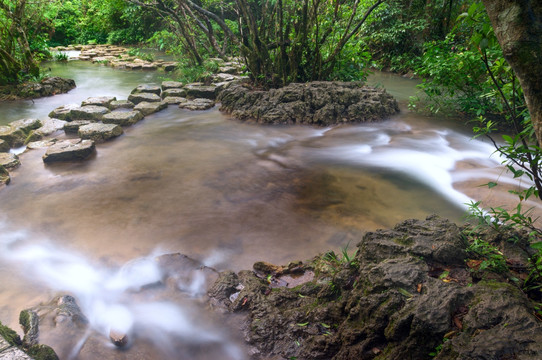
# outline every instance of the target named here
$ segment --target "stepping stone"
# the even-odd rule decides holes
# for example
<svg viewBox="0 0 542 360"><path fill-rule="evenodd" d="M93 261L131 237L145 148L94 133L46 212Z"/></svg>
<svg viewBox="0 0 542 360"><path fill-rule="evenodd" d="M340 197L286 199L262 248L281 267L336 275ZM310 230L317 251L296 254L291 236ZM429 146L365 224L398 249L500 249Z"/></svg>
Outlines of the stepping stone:
<svg viewBox="0 0 542 360"><path fill-rule="evenodd" d="M187 92L185 89L171 88L170 89L164 90L162 93L162 98L165 98L169 96L176 97L185 97L187 96Z"/></svg>
<svg viewBox="0 0 542 360"><path fill-rule="evenodd" d="M125 126L132 125L143 119L143 114L139 111L115 111L105 115L102 119L102 123L115 124Z"/></svg>
<svg viewBox="0 0 542 360"><path fill-rule="evenodd" d="M201 85L198 83L193 84L189 84L184 87L186 90L188 98L203 98L213 100L216 98L216 86L209 86Z"/></svg>
<svg viewBox="0 0 542 360"><path fill-rule="evenodd" d="M74 121L65 123L64 128L63 128L66 133L77 133L80 127L91 123L94 121L86 120L76 120Z"/></svg>
<svg viewBox="0 0 542 360"><path fill-rule="evenodd" d="M119 100L117 101L112 101L108 106L110 110L123 109L131 109L136 105L130 101L126 100Z"/></svg>
<svg viewBox="0 0 542 360"><path fill-rule="evenodd" d="M23 145L26 138L26 134L20 129L15 129L10 126L0 126L0 140L4 141L8 144L10 148L14 147L18 147Z"/></svg>
<svg viewBox="0 0 542 360"><path fill-rule="evenodd" d="M75 104L68 104L59 107L50 112L49 115L50 118L55 118L57 119L70 121L71 119L70 120L71 111L80 107L79 105Z"/></svg>
<svg viewBox="0 0 542 360"><path fill-rule="evenodd" d="M20 120L14 121L8 124L8 125L14 129L21 130L26 133L28 133L32 130L36 129L42 126L42 123L37 119L24 119Z"/></svg>
<svg viewBox="0 0 542 360"><path fill-rule="evenodd" d="M108 108L101 106L91 105L83 106L78 108L72 109L69 118L72 120L101 120L104 115L110 112Z"/></svg>
<svg viewBox="0 0 542 360"><path fill-rule="evenodd" d="M141 102L134 107L134 110L138 110L139 111L145 116L149 115L156 112L160 111L166 108L167 107L167 103L163 102Z"/></svg>
<svg viewBox="0 0 542 360"><path fill-rule="evenodd" d="M43 161L46 163L68 161L72 161L85 160L95 152L95 144L93 140L71 139L55 143L55 144L48 148L43 157Z"/></svg>
<svg viewBox="0 0 542 360"><path fill-rule="evenodd" d="M58 140L55 138L52 139L42 140L31 142L30 141L27 145L27 149L32 150L38 149L47 148L55 144Z"/></svg>
<svg viewBox="0 0 542 360"><path fill-rule="evenodd" d="M132 90L131 94L146 93L152 93L160 96L161 90L160 86L145 84L143 84L136 87L136 88Z"/></svg>
<svg viewBox="0 0 542 360"><path fill-rule="evenodd" d="M170 89L178 89L183 87L185 85L181 82L171 81L163 81L161 87L163 92L164 91Z"/></svg>
<svg viewBox="0 0 542 360"><path fill-rule="evenodd" d="M138 70L142 68L142 65L141 64L133 63L129 63L125 65L127 69L134 70Z"/></svg>
<svg viewBox="0 0 542 360"><path fill-rule="evenodd" d="M10 148L9 144L4 140L0 139L0 152L8 152Z"/></svg>
<svg viewBox="0 0 542 360"><path fill-rule="evenodd" d="M202 98L198 98L193 100L182 103L178 107L190 110L206 110L211 108L214 107L215 103L214 101L207 99Z"/></svg>
<svg viewBox="0 0 542 360"><path fill-rule="evenodd" d="M47 119L43 121L43 126L35 130L31 131L29 135L25 141L26 144L30 142L41 140L43 137L48 136L58 131L63 129L68 122L62 120L56 119L47 118Z"/></svg>
<svg viewBox="0 0 542 360"><path fill-rule="evenodd" d="M215 83L230 82L239 79L240 77L238 76L226 73L219 73L211 76L212 82Z"/></svg>
<svg viewBox="0 0 542 360"><path fill-rule="evenodd" d="M143 64L142 66L142 70L155 70L157 69L157 65L153 64Z"/></svg>
<svg viewBox="0 0 542 360"><path fill-rule="evenodd" d="M134 93L136 94L131 94L128 99L130 101L137 105L138 104L142 102L160 102L161 100L160 96L156 94L152 93Z"/></svg>
<svg viewBox="0 0 542 360"><path fill-rule="evenodd" d="M176 70L178 64L174 62L167 62L162 64L162 69L163 67L164 71L169 72Z"/></svg>
<svg viewBox="0 0 542 360"><path fill-rule="evenodd" d="M165 103L169 105L175 105L187 102L188 101L186 98L182 97L178 97L168 96L162 101Z"/></svg>
<svg viewBox="0 0 542 360"><path fill-rule="evenodd" d="M2 152L1 154L0 152L0 166L5 167L3 168L9 169L14 168L20 165L20 162L16 154L6 152Z"/></svg>
<svg viewBox="0 0 542 360"><path fill-rule="evenodd" d="M9 173L4 167L0 165L0 185L7 185L9 184L11 179Z"/></svg>
<svg viewBox="0 0 542 360"><path fill-rule="evenodd" d="M108 96L102 96L100 97L91 97L83 101L81 105L84 106L90 105L94 105L108 107L108 109L111 102L116 101L116 97Z"/></svg>
<svg viewBox="0 0 542 360"><path fill-rule="evenodd" d="M82 139L89 139L95 142L103 142L119 136L123 134L123 130L121 126L114 124L92 123L90 124L81 126L78 131L78 136Z"/></svg>

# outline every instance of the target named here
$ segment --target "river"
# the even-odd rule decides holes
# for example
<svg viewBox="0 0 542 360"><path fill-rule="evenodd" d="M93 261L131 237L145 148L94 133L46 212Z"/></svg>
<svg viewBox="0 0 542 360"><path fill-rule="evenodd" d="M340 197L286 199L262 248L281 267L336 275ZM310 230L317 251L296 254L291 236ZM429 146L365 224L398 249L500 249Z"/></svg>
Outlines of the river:
<svg viewBox="0 0 542 360"><path fill-rule="evenodd" d="M0 279L0 321L18 329L18 311L64 292L75 295L98 333L108 326L98 314L113 314L117 308L137 325L139 342L124 352L110 347L104 334L103 345L92 345L95 350L67 348L65 339L50 340L62 358L169 359L238 359L246 351L220 315L209 314L197 300L157 298L135 303L127 289L155 270L146 268L148 259L157 254L181 252L218 269L249 269L258 259L280 264L306 259L329 249L353 248L363 232L389 227L406 218L422 218L434 213L461 222L468 201L479 199L492 206L514 203L506 189L495 188L490 191L480 185L496 179L513 184L488 143L472 139L468 129L452 119L431 118L408 112L405 105L417 82L388 74L374 74L368 82L386 87L401 103L402 113L381 123L315 128L303 126L260 126L240 123L220 113L217 108L203 112L192 112L172 106L125 130L123 137L98 146L97 156L83 163L44 165L41 158L45 150L30 150L20 155L22 166L12 172L12 183L0 191ZM51 74L75 79L77 88L66 94L30 101L0 103L0 125L22 118L43 117L59 105L78 103L90 96L112 95L125 100L133 88L142 83L161 83L164 73L117 70L84 62L48 63ZM127 276L118 278L135 264L143 264Z"/></svg>

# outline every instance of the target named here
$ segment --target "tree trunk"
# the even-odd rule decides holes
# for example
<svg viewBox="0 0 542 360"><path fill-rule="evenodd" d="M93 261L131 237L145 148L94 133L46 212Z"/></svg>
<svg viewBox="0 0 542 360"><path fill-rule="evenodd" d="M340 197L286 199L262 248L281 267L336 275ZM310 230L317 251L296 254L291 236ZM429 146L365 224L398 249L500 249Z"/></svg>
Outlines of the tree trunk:
<svg viewBox="0 0 542 360"><path fill-rule="evenodd" d="M483 0L498 40L502 48L504 56L509 63L519 79L539 144L542 144L542 0Z"/></svg>

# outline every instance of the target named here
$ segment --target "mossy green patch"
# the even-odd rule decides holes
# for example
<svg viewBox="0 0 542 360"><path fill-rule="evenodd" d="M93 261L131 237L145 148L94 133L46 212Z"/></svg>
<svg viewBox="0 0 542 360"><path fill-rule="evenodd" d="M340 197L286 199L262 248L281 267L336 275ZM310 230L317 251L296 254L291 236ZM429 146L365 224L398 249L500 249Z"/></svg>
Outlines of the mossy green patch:
<svg viewBox="0 0 542 360"><path fill-rule="evenodd" d="M2 336L10 345L15 346L19 346L23 343L22 342L19 336L15 331L4 325L0 322L0 336Z"/></svg>
<svg viewBox="0 0 542 360"><path fill-rule="evenodd" d="M29 348L27 352L34 360L59 360L59 358L55 352L52 348L46 345L40 344L36 345L34 345Z"/></svg>

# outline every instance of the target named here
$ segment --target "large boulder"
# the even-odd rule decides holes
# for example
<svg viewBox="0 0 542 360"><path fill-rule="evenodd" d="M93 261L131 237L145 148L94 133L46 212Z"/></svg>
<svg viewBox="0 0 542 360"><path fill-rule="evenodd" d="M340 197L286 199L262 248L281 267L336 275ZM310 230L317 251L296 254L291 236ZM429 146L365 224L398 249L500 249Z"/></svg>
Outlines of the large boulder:
<svg viewBox="0 0 542 360"><path fill-rule="evenodd" d="M101 106L109 108L109 107L111 103L112 102L117 100L116 97L110 96L103 96L99 97L92 97L88 98L82 102L82 106L92 105Z"/></svg>
<svg viewBox="0 0 542 360"><path fill-rule="evenodd" d="M32 130L25 141L25 144L28 144L30 142L34 142L42 139L47 136L51 135L58 131L62 130L67 122L62 120L56 119L48 118L42 121L42 126L35 130Z"/></svg>
<svg viewBox="0 0 542 360"><path fill-rule="evenodd" d="M89 139L95 142L103 142L114 138L119 136L123 134L123 130L121 126L114 124L94 123L90 123L90 124L79 127L78 134L81 139Z"/></svg>
<svg viewBox="0 0 542 360"><path fill-rule="evenodd" d="M69 120L101 120L104 115L111 111L106 107L102 106L91 105L87 105L72 109L69 116Z"/></svg>
<svg viewBox="0 0 542 360"><path fill-rule="evenodd" d="M379 121L396 114L399 110L396 100L383 89L379 89L366 86L358 82L314 82L299 84L291 84L283 88L266 91L253 91L246 85L234 83L226 87L221 91L218 99L222 104L221 109L239 120L270 124L306 124L324 126L347 123Z"/></svg>
<svg viewBox="0 0 542 360"><path fill-rule="evenodd" d="M133 94L129 94L128 100L137 105L138 104L142 102L149 102L147 103L154 102L160 102L161 100L160 96L154 93L137 93Z"/></svg>
<svg viewBox="0 0 542 360"><path fill-rule="evenodd" d="M194 83L188 84L183 88L186 90L186 97L191 98L203 98L212 100L216 99L217 93L216 86L213 85L209 86L199 83Z"/></svg>
<svg viewBox="0 0 542 360"><path fill-rule="evenodd" d="M46 163L58 162L75 161L85 160L95 153L95 144L93 140L72 139L66 140L55 143L53 146L49 147L43 157L43 161Z"/></svg>
<svg viewBox="0 0 542 360"><path fill-rule="evenodd" d="M446 220L433 216L424 221L408 220L399 224L393 229L368 233L362 238L354 255L338 255L331 251L306 262L293 262L286 266L275 266L264 263L254 263L254 271L223 272L209 291L213 305L246 314L246 338L255 348L252 352L264 358L333 359L429 359L431 352L439 360L480 359L504 359L513 354L514 359L542 359L542 324L535 316L532 304L519 288L509 282L507 273L500 277L492 272L485 280L477 281L467 265L467 243L460 227Z"/></svg>
<svg viewBox="0 0 542 360"><path fill-rule="evenodd" d="M0 166L5 167L3 168L9 169L14 168L20 165L20 162L18 156L12 153L9 153L4 152L0 153Z"/></svg>
<svg viewBox="0 0 542 360"><path fill-rule="evenodd" d="M105 115L102 120L103 123L115 124L123 126L127 126L132 125L143 119L143 114L139 111L114 111Z"/></svg>
<svg viewBox="0 0 542 360"><path fill-rule="evenodd" d="M167 103L163 102L139 102L134 108L134 110L140 111L144 116L146 116L164 109L167 107Z"/></svg>

